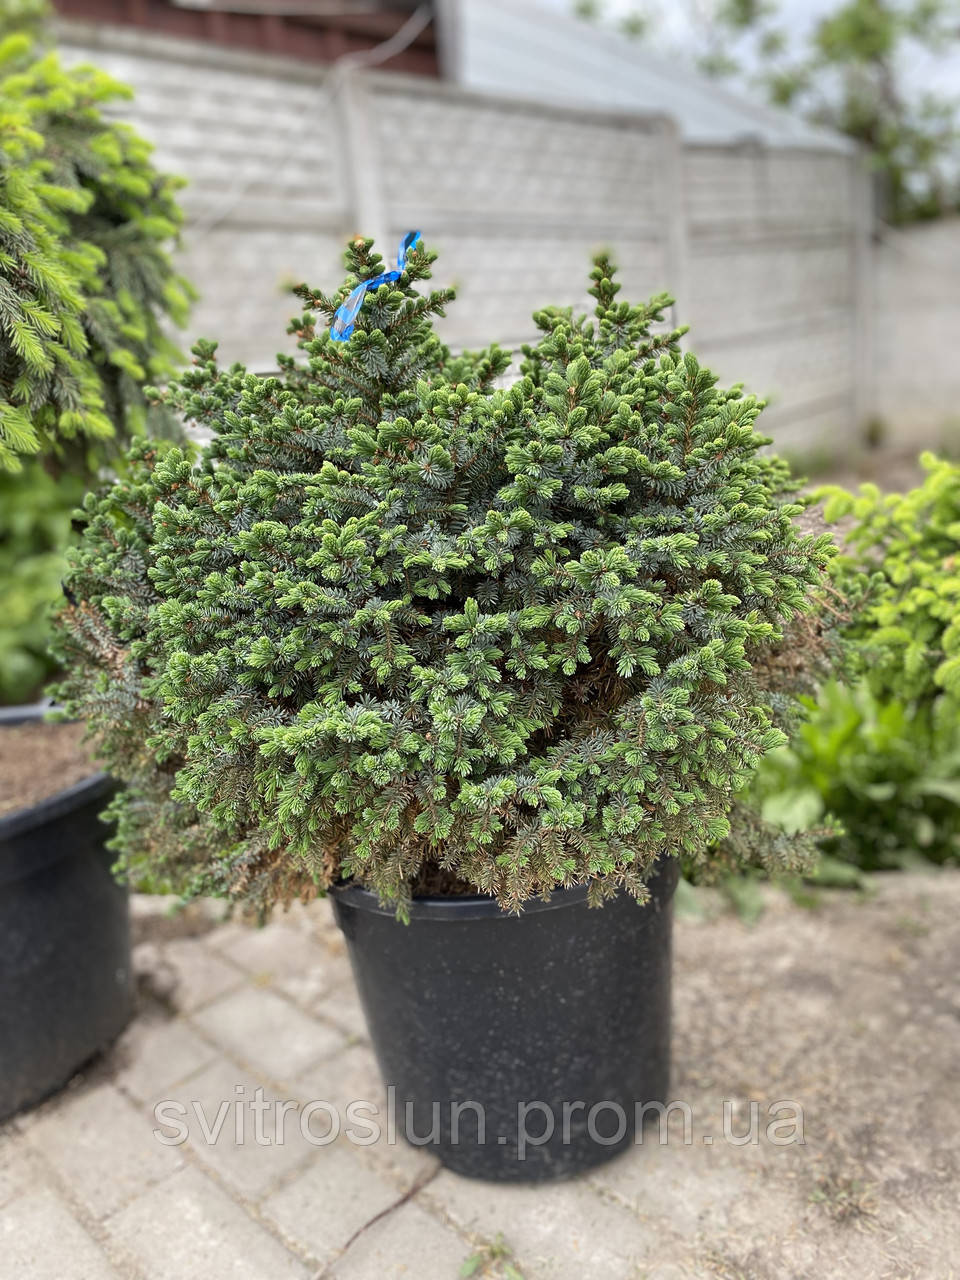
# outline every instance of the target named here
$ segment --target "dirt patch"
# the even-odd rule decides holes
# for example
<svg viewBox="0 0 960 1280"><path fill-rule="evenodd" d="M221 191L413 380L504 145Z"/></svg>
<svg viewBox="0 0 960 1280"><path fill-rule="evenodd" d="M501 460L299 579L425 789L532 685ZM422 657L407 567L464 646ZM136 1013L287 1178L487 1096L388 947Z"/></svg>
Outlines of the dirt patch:
<svg viewBox="0 0 960 1280"><path fill-rule="evenodd" d="M30 806L98 772L99 767L93 759L89 745L82 742L86 727L80 722L62 723L31 722L0 728L0 815Z"/></svg>

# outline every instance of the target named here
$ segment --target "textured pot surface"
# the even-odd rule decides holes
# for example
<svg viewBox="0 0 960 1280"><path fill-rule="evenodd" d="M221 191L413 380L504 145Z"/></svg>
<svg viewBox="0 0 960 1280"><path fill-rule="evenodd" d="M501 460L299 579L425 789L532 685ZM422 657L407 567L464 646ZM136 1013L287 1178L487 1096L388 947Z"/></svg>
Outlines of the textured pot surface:
<svg viewBox="0 0 960 1280"><path fill-rule="evenodd" d="M107 830L98 818L115 784L99 773L35 805L0 817L0 1120L39 1101L66 1083L78 1068L117 1036L129 1019L132 999L128 902L126 892L111 875L112 855L103 847Z"/></svg>
<svg viewBox="0 0 960 1280"><path fill-rule="evenodd" d="M598 909L588 909L585 889L555 891L549 902L530 903L520 916L505 914L488 898L417 899L408 926L401 923L367 891L349 886L332 894L385 1083L390 1088L398 1133L438 1155L447 1167L465 1175L498 1180L533 1180L569 1176L602 1162L640 1138L644 1105L668 1103L672 898L678 876L677 861L667 858L651 879L652 900L642 908L623 894Z"/></svg>

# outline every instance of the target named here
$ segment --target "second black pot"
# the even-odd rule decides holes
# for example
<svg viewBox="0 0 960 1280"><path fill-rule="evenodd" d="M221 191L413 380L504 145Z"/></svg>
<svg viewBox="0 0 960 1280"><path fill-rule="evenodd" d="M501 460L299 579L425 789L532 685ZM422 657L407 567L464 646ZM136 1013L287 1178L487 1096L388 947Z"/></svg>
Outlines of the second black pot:
<svg viewBox="0 0 960 1280"><path fill-rule="evenodd" d="M483 1179L531 1181L570 1176L604 1161L638 1139L644 1118L669 1101L672 896L678 879L678 861L668 857L650 879L651 901L642 907L623 894L598 909L587 908L585 888L555 891L549 902L530 902L520 916L505 914L489 897L415 899L407 926L369 892L353 885L333 891L334 910L344 935L391 1106L386 1128L435 1153L450 1170Z"/></svg>
<svg viewBox="0 0 960 1280"><path fill-rule="evenodd" d="M129 911L126 891L111 874L112 856L103 844L109 831L98 818L116 785L105 774L97 774L37 804L0 817L0 1120L36 1103L66 1083L83 1064L112 1041L129 1021L132 1003ZM46 708L23 708L19 719L40 719ZM4 721L15 724L14 709L7 709Z"/></svg>

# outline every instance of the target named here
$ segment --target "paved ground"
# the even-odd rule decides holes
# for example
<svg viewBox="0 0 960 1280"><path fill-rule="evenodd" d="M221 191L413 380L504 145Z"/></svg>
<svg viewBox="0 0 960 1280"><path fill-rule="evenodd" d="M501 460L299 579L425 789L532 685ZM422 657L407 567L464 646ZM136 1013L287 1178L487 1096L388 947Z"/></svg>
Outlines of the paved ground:
<svg viewBox="0 0 960 1280"><path fill-rule="evenodd" d="M692 1142L674 1125L667 1145L649 1139L586 1180L537 1188L496 1188L450 1176L426 1153L385 1141L362 1148L344 1138L319 1147L302 1138L295 1114L283 1144L259 1145L250 1137L251 1113L231 1104L262 1086L265 1100L346 1102L381 1097L342 945L325 904L294 912L260 931L217 922L205 909L171 920L159 899L134 901L141 980L138 1017L117 1046L57 1098L0 1131L0 1277L4 1280L280 1280L284 1278L446 1280L474 1255L476 1274L540 1280L843 1278L922 1277L946 1280L960 1273L960 986L960 872L881 877L866 895L834 893L809 910L772 893L761 920L748 926L702 895L677 920L674 1096L690 1104ZM182 1145L165 1146L153 1135L155 1103L173 1099L188 1107L190 1134ZM804 1145L771 1142L768 1107L785 1099L803 1106ZM732 1133L749 1133L749 1102L758 1103L759 1141L735 1146L723 1136L723 1100L734 1103ZM228 1104L217 1141L205 1142L192 1102L212 1129L221 1103ZM311 1128L322 1137L328 1122L317 1112ZM244 1143L236 1140L236 1115L248 1126ZM272 1113L260 1137L273 1137Z"/></svg>

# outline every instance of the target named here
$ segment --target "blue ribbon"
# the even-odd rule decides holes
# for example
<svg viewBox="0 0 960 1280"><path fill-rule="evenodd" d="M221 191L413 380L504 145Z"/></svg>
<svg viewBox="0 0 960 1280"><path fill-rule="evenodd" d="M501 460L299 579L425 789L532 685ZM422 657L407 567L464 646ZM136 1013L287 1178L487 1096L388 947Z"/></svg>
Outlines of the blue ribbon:
<svg viewBox="0 0 960 1280"><path fill-rule="evenodd" d="M346 342L354 332L356 318L360 310L367 291L378 288L381 284L394 282L398 280L405 268L407 254L420 239L420 231L410 231L404 237L399 246L396 269L385 272L373 278L363 281L354 288L344 302L337 310L329 334L334 341Z"/></svg>

